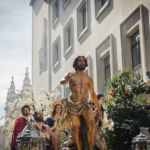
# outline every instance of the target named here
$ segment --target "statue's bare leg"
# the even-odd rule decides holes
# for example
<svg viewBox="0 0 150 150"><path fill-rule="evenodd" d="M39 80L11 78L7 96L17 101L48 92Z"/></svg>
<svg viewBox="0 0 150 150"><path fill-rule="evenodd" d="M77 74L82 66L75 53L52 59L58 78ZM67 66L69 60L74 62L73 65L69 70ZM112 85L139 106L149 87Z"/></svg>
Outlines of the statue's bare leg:
<svg viewBox="0 0 150 150"><path fill-rule="evenodd" d="M82 150L82 143L80 133L81 133L81 129L80 118L78 117L81 117L76 115L70 114L70 119L72 123L72 127L74 131L74 139L77 146L78 150Z"/></svg>
<svg viewBox="0 0 150 150"><path fill-rule="evenodd" d="M88 128L88 132L87 139L88 137L89 150L92 150L94 141L95 126L94 119L94 114L92 108L88 108L90 109L85 109L83 110L83 114L82 114L85 119L87 123Z"/></svg>

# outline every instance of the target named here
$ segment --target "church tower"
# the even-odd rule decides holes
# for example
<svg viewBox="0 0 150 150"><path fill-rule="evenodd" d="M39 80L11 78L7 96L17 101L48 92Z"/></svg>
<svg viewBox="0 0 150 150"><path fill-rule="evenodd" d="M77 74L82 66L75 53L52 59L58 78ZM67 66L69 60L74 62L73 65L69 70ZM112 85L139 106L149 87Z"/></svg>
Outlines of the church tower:
<svg viewBox="0 0 150 150"><path fill-rule="evenodd" d="M12 79L10 87L8 90L6 101L4 111L5 109L5 115L9 116L11 114L11 110L8 104L11 103L13 103L16 98L18 98L18 96L15 90L14 76L13 78L12 76ZM6 147L10 145L11 139L12 138L9 134L5 134L5 140L4 145L5 143L4 147ZM16 115L19 115L20 113L20 111L16 111ZM4 118L7 119L7 118L8 117Z"/></svg>
<svg viewBox="0 0 150 150"><path fill-rule="evenodd" d="M25 87L31 87L30 82L28 70L28 68L26 68L25 79L24 77L22 89Z"/></svg>
<svg viewBox="0 0 150 150"><path fill-rule="evenodd" d="M23 95L25 89L23 88L27 87L31 87L30 82L29 73L28 72L28 68L26 68L25 79L24 77L22 89L20 92L22 95L22 97L25 97L24 93Z"/></svg>
<svg viewBox="0 0 150 150"><path fill-rule="evenodd" d="M12 77L12 79L10 87L8 90L6 101L5 106L5 116L7 113L7 116L9 116L11 112L10 108L9 107L8 103L13 103L16 98L18 98L18 96L15 90L14 77Z"/></svg>

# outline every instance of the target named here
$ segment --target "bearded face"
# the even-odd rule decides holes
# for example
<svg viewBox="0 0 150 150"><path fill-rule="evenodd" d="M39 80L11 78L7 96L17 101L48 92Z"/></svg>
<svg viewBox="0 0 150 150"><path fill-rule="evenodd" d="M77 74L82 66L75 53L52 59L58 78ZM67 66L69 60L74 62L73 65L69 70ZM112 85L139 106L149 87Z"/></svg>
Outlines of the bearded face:
<svg viewBox="0 0 150 150"><path fill-rule="evenodd" d="M77 66L77 70L80 70L81 71L85 70L85 58L83 57L79 57L78 59Z"/></svg>
<svg viewBox="0 0 150 150"><path fill-rule="evenodd" d="M37 112L37 113L34 117L35 121L39 122L43 122L44 121L43 118L44 120L43 116L43 112L41 111Z"/></svg>
<svg viewBox="0 0 150 150"><path fill-rule="evenodd" d="M40 118L36 117L35 118L34 117L35 121L40 122L44 122L43 118L38 117Z"/></svg>
<svg viewBox="0 0 150 150"><path fill-rule="evenodd" d="M30 109L28 108L24 108L22 112L22 115L25 116L29 116L30 112Z"/></svg>
<svg viewBox="0 0 150 150"><path fill-rule="evenodd" d="M85 66L79 65L81 66L77 66L77 69L81 71L85 70Z"/></svg>

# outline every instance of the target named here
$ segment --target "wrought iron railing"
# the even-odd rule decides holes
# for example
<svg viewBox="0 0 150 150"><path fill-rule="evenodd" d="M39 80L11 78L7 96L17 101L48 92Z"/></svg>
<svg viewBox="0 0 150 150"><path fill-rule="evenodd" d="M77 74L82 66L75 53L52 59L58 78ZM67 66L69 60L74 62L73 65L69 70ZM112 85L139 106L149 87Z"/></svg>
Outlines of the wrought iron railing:
<svg viewBox="0 0 150 150"><path fill-rule="evenodd" d="M142 77L143 76L142 67L141 63L140 65L139 65L133 69L133 77L135 73L139 73Z"/></svg>
<svg viewBox="0 0 150 150"><path fill-rule="evenodd" d="M107 91L106 86L102 91L103 96L105 94L107 94Z"/></svg>

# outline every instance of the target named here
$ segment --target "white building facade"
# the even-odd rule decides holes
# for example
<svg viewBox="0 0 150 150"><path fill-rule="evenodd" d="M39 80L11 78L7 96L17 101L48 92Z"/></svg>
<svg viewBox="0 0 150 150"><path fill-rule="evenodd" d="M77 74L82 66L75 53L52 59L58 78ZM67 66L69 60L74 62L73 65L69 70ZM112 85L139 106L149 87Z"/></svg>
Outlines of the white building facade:
<svg viewBox="0 0 150 150"><path fill-rule="evenodd" d="M70 92L68 85L62 86L60 84L61 78L68 72L73 71L73 61L79 55L87 57L89 65L86 70L86 73L90 75L93 79L95 91L99 93L105 93L105 80L116 73L119 69L129 68L134 72L139 72L142 74L144 81L148 81L147 71L150 71L150 12L150 0L30 0L30 6L32 6L32 84L38 89L45 88L49 91L56 88L61 92L61 97L68 97Z"/></svg>

